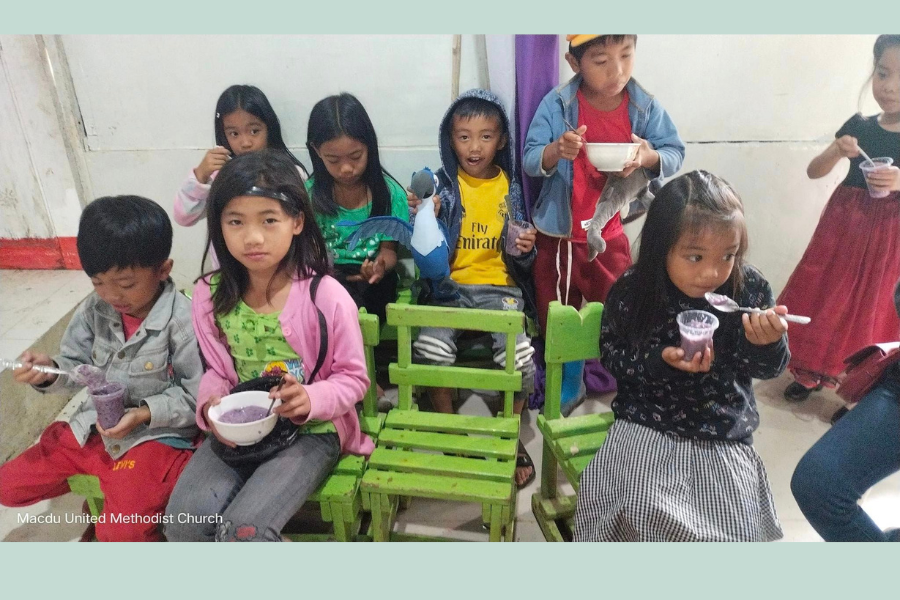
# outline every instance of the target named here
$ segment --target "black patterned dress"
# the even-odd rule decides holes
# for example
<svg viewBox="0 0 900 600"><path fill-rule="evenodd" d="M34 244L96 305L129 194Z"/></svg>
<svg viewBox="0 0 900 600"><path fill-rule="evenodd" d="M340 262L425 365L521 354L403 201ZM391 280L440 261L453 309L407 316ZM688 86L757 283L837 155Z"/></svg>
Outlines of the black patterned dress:
<svg viewBox="0 0 900 600"><path fill-rule="evenodd" d="M582 475L576 514L576 541L771 541L782 536L763 463L752 446L752 433L760 423L751 380L777 377L785 370L789 357L786 337L766 346L755 346L746 339L739 314L715 313L721 322L713 338L714 358L710 372L693 374L674 369L661 360L662 348L679 345L680 338L676 318L681 311L699 309L714 312L705 300L687 297L669 282L666 302L648 340L639 344L629 343L623 325L635 294L632 273L628 272L612 287L605 306L601 335L602 363L618 381L618 393L612 405L616 420L603 446ZM736 300L742 306L766 308L775 305L770 285L755 268L744 266L744 289ZM730 296L727 284L716 291Z"/></svg>

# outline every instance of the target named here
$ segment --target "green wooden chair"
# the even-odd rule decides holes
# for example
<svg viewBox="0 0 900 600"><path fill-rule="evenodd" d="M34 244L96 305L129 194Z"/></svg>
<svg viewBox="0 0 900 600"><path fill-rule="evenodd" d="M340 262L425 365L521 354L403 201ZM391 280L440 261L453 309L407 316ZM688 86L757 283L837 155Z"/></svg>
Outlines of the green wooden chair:
<svg viewBox="0 0 900 600"><path fill-rule="evenodd" d="M506 356L514 356L516 334L524 329L524 313L514 312L391 304L388 308L388 323L396 327L398 334L398 362L389 366L390 381L398 386L399 406L388 413L375 450L371 456L361 484L363 506L372 512L372 535L375 542L415 538L391 533L400 501L415 497L481 503L483 521L490 526L490 541L514 541L516 513L515 465L520 419L513 412L513 394L521 389L521 373L515 370L514 360L508 360L506 370L412 364L412 328L434 326L507 334ZM503 393L503 410L497 417L419 412L413 401L413 386L495 390Z"/></svg>
<svg viewBox="0 0 900 600"><path fill-rule="evenodd" d="M334 471L310 497L309 501L318 502L323 521L333 524L333 535L323 534L285 534L290 539L300 541L315 541L333 539L340 541L353 541L359 534L362 517L359 487L365 468L365 459L360 456L347 455L340 459ZM374 348L379 344L379 323L376 315L369 315L362 308L359 313L359 321L363 336L367 368L370 380L370 385L363 399L363 409L360 419L360 429L376 441L383 425L386 415L377 411L377 391L375 377ZM86 497L91 514L98 516L103 508L103 497L98 478L92 475L74 475L67 480L72 493Z"/></svg>
<svg viewBox="0 0 900 600"><path fill-rule="evenodd" d="M316 534L289 533L284 536L295 541L323 541L333 539L339 541L354 541L360 533L362 510L359 488L361 479L366 468L365 458L361 456L347 455L341 457L334 471L307 500L319 503L322 520L333 524L333 536ZM386 415L377 411L377 386L375 376L374 347L380 343L380 330L378 316L366 314L365 308L359 310L359 323L362 331L368 375L370 380L370 385L363 399L363 410L360 416L360 429L377 442Z"/></svg>
<svg viewBox="0 0 900 600"><path fill-rule="evenodd" d="M571 530L576 501L576 495L561 495L558 483L559 468L577 493L581 474L602 444L613 421L613 414L609 412L565 418L561 416L562 375L564 363L591 359L599 357L600 326L603 307L600 303L589 303L579 311L555 301L549 304L545 348L546 376L544 414L538 416L537 425L543 437L543 445L540 490L532 496L532 511L547 541L565 541L564 530Z"/></svg>

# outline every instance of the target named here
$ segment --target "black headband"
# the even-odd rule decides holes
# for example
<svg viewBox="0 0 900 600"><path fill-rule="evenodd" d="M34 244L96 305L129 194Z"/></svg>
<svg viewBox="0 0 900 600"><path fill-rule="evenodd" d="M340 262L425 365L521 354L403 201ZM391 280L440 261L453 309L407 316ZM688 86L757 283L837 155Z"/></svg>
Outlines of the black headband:
<svg viewBox="0 0 900 600"><path fill-rule="evenodd" d="M269 189L254 186L242 195L247 196L263 197L276 200L291 205L292 203L286 194Z"/></svg>

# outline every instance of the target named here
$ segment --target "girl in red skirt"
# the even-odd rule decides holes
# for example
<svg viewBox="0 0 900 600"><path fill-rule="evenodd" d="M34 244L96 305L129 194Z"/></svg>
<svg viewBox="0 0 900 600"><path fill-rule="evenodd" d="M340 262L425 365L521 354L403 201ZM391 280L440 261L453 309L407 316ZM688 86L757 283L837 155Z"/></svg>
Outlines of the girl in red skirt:
<svg viewBox="0 0 900 600"><path fill-rule="evenodd" d="M869 117L854 115L837 132L835 141L809 164L807 172L811 179L825 177L845 156L851 163L848 175L831 196L806 252L790 278L777 303L791 306L792 311L813 317L811 326L793 328L788 340L792 357L788 366L796 379L784 391L785 399L799 401L825 386L834 387L846 356L869 344L899 339L900 322L893 309L893 285L900 276L900 137L900 35L880 35L875 42L872 92L883 113ZM861 154L861 149L873 158L890 157L894 164L866 174L861 168L871 165Z"/></svg>

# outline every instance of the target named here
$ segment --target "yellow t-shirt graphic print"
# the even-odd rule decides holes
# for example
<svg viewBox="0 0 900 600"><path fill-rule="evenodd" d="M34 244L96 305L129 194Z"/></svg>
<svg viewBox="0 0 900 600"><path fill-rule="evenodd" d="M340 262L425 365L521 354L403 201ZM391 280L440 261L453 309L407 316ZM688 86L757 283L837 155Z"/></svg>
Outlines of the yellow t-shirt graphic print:
<svg viewBox="0 0 900 600"><path fill-rule="evenodd" d="M498 175L491 179L477 179L466 174L462 169L458 169L458 179L460 187L463 217L455 256L451 266L451 278L459 284L513 286L514 282L508 273L502 257L500 239L507 211L505 197L509 191L509 181L505 172L501 169Z"/></svg>

